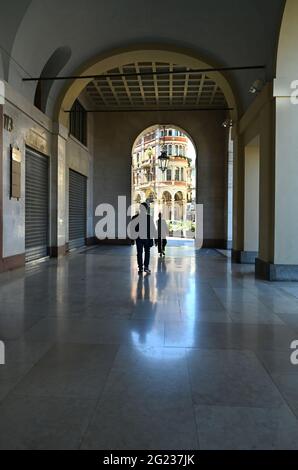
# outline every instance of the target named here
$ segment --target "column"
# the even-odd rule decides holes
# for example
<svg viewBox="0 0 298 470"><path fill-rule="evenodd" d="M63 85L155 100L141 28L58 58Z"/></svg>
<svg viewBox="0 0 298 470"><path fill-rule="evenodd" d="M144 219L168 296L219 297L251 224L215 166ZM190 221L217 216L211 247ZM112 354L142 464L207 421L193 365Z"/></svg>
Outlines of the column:
<svg viewBox="0 0 298 470"><path fill-rule="evenodd" d="M51 226L50 255L54 257L64 256L67 250L66 241L67 213L68 213L66 205L67 177L66 146L66 142L68 138L68 130L63 126L59 124L54 124L52 160L51 165Z"/></svg>
<svg viewBox="0 0 298 470"><path fill-rule="evenodd" d="M259 137L256 137L245 149L245 160L244 193L244 249L241 255L241 262L248 264L255 264L255 261L258 255L259 247L259 176L260 162L259 141Z"/></svg>
<svg viewBox="0 0 298 470"><path fill-rule="evenodd" d="M3 128L4 124L3 119L3 108L5 101L5 92L4 83L0 81L0 272L1 272L3 253Z"/></svg>
<svg viewBox="0 0 298 470"><path fill-rule="evenodd" d="M236 126L234 138L234 167L233 190L233 241L232 258L234 262L239 263L241 262L241 255L244 250L244 187L245 165L244 166L245 158L245 152L242 137L238 134L238 130Z"/></svg>
<svg viewBox="0 0 298 470"><path fill-rule="evenodd" d="M256 262L256 273L258 277L274 281L298 281L298 222L297 209L298 187L298 144L297 137L298 115L298 106L292 103L290 97L291 90L290 86L291 80L283 80L275 82L274 94L275 98L271 105L265 109L262 118L263 132L261 142L261 170L260 217L260 248L259 257Z"/></svg>

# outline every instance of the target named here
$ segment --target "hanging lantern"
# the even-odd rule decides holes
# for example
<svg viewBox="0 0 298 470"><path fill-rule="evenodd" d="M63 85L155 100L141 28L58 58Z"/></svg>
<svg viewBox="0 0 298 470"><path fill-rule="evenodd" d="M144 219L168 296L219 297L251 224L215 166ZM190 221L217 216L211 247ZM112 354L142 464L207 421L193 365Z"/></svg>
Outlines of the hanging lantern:
<svg viewBox="0 0 298 470"><path fill-rule="evenodd" d="M170 158L167 153L167 149L165 136L166 134L166 129L164 125L163 132L163 144L161 154L158 158L158 162L159 168L163 173L167 170L170 159Z"/></svg>

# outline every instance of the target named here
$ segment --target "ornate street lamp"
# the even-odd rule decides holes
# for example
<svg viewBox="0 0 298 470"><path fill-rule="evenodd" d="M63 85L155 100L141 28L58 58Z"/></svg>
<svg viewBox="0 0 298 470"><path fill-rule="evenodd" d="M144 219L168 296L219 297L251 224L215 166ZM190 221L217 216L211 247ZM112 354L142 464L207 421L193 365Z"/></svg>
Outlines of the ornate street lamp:
<svg viewBox="0 0 298 470"><path fill-rule="evenodd" d="M170 159L170 158L167 153L166 140L166 129L164 125L163 132L163 143L162 147L161 154L158 158L158 162L159 168L163 173L167 170Z"/></svg>

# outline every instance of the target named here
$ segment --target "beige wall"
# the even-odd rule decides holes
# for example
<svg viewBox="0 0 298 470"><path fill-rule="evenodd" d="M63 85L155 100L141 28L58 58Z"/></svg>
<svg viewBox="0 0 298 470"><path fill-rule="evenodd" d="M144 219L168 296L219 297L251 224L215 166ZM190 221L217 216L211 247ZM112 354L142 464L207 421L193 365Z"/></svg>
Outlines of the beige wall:
<svg viewBox="0 0 298 470"><path fill-rule="evenodd" d="M70 135L66 143L66 155L67 167L82 174L87 177L87 237L93 237L93 219L94 215L93 200L93 164L94 142L94 117L92 114L88 114L88 123L87 128L88 132L87 139L87 146L84 146L73 137ZM67 215L66 220L66 241L69 242L68 229L68 216L69 210L68 206L69 200L69 171L67 171L66 180L66 211Z"/></svg>
<svg viewBox="0 0 298 470"><path fill-rule="evenodd" d="M253 143L245 147L245 190L244 213L244 251L249 252L258 252L259 248L259 171L260 161L258 139L256 139Z"/></svg>
<svg viewBox="0 0 298 470"><path fill-rule="evenodd" d="M3 135L3 257L8 258L18 255L24 254L25 250L25 153L26 145L50 157L52 150L52 125L50 120L30 104L10 87L9 85L5 83L5 96L4 113L13 119L13 131L11 132L4 130ZM21 173L21 196L20 200L10 199L10 145L17 146L21 151L22 156Z"/></svg>
<svg viewBox="0 0 298 470"><path fill-rule="evenodd" d="M11 86L5 83L5 94L4 113L13 119L14 127L11 133L4 129L3 138L3 258L9 258L24 254L25 249L25 150L27 146L49 157L50 177L50 186L49 190L50 200L49 214L50 246L55 247L64 246L68 239L68 169L72 168L88 176L88 222L87 233L89 237L93 236L93 131L92 123L93 119L90 115L88 148L84 147L73 139L69 138L68 131L52 123L52 121L20 95L13 90ZM22 154L21 179L21 200L10 199L10 145L19 147Z"/></svg>
<svg viewBox="0 0 298 470"><path fill-rule="evenodd" d="M259 247L259 258L266 262L274 262L274 256L274 172L274 134L275 130L274 113L274 102L272 90L272 84L268 83L249 109L242 118L235 130L234 154L235 164L234 191L234 235L233 248L237 251L245 251L245 237L249 237L245 233L245 200L250 201L259 211L259 215L258 220L254 217L254 236L256 239L256 231L258 228L258 243L250 244L250 246ZM259 178L260 182L259 189L259 205L257 205L255 195L249 193L249 189L245 190L245 149L255 141L258 139L259 153ZM258 251L258 249L248 250L249 251ZM252 190L256 190L255 184Z"/></svg>
<svg viewBox="0 0 298 470"><path fill-rule="evenodd" d="M197 194L197 202L204 205L204 239L215 245L220 241L226 240L227 231L225 213L226 187L226 160L227 156L226 135L227 130L221 126L226 116L221 112L162 112L158 113L148 112L132 112L128 113L95 113L94 185L94 207L103 202L107 202L117 206L117 195L126 195L129 201L131 196L131 152L135 140L144 129L156 124L171 124L181 128L192 138L197 150L197 169L198 173Z"/></svg>

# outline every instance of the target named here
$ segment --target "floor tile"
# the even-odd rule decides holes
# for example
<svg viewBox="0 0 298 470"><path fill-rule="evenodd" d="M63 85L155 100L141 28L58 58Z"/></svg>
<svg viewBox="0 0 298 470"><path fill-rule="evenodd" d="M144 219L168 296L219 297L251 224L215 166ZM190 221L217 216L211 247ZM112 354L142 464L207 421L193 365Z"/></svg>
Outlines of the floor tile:
<svg viewBox="0 0 298 470"><path fill-rule="evenodd" d="M269 408L279 407L283 404L283 400L278 390L273 383L269 375L253 353L248 351L215 351L193 350L187 357L191 381L193 399L195 404L200 405L212 405L256 407Z"/></svg>
<svg viewBox="0 0 298 470"><path fill-rule="evenodd" d="M14 393L18 395L43 397L41 396L68 397L73 397L89 399L95 399L99 397L104 387L116 355L118 348L117 346L105 345L60 344L59 344L51 349L31 370L15 389Z"/></svg>
<svg viewBox="0 0 298 470"><path fill-rule="evenodd" d="M151 365L144 367L134 367L127 369L116 367L111 373L103 395L100 400L94 419L89 427L83 442L82 449L124 449L171 450L194 449L198 447L196 428L186 365L181 364L177 365L174 361L171 366L167 363L157 368Z"/></svg>
<svg viewBox="0 0 298 470"><path fill-rule="evenodd" d="M208 406L199 406L196 410L197 421L198 425L200 446L201 450L298 450L298 423L295 417L286 406L275 409L271 409L236 407Z"/></svg>
<svg viewBox="0 0 298 470"><path fill-rule="evenodd" d="M85 431L93 414L95 406L95 401L64 398L56 398L48 397L44 398L15 396L11 394L0 404L0 449L5 450L69 450L78 449Z"/></svg>

